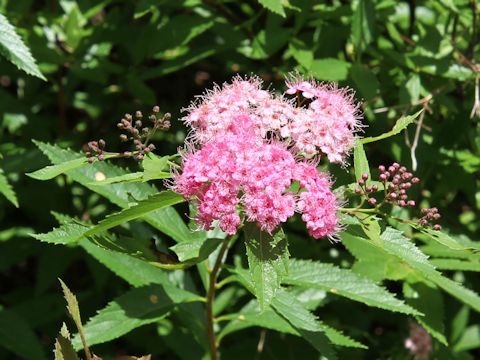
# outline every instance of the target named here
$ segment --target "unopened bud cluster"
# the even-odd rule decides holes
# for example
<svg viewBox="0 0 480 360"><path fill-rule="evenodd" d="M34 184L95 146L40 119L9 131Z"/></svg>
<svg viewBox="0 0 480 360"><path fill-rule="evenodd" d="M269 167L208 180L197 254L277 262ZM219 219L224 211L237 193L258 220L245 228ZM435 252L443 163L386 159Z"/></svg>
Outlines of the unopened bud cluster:
<svg viewBox="0 0 480 360"><path fill-rule="evenodd" d="M377 192L378 190L378 185L371 185L367 186L365 182L369 179L369 175L367 173L363 173L361 178L358 182L359 187L356 188L355 191L356 194L361 194L366 197L368 202L372 205L376 205L377 204L377 200L373 197L369 197L369 195Z"/></svg>
<svg viewBox="0 0 480 360"><path fill-rule="evenodd" d="M117 127L125 132L120 135L121 142L132 142L135 148L133 151L125 151L121 153L110 153L121 157L134 158L139 161L143 160L144 156L155 149L155 145L149 143L152 136L157 130L168 130L171 125L170 121L171 117L171 113L166 113L162 116L159 115L160 111L159 106L154 106L152 110L152 114L148 116L148 120L151 124L150 126L146 125L144 119L144 114L140 111L136 111L134 116L128 113L117 123ZM101 161L105 159L105 140L99 140L98 142L92 141L87 144L88 150L86 154L89 162L92 163L97 159Z"/></svg>
<svg viewBox="0 0 480 360"><path fill-rule="evenodd" d="M404 166L400 166L398 163L394 163L387 168L383 165L379 166L380 175L379 176L380 181L383 182L386 190L385 200L390 203L402 207L409 206L413 207L416 204L414 200L409 200L407 193L411 186L419 182L419 178L414 177L412 173L408 172Z"/></svg>
<svg viewBox="0 0 480 360"><path fill-rule="evenodd" d="M87 145L86 156L89 163L93 163L96 159L103 161L105 158L105 154L104 156L106 142L102 139L101 139L97 141L89 141Z"/></svg>
<svg viewBox="0 0 480 360"><path fill-rule="evenodd" d="M419 225L424 226L430 225L434 222L438 221L441 217L441 215L436 207L432 207L434 208L425 208L421 209L421 211L422 217L418 220ZM442 229L441 225L437 224L433 224L433 229L436 230L440 230Z"/></svg>

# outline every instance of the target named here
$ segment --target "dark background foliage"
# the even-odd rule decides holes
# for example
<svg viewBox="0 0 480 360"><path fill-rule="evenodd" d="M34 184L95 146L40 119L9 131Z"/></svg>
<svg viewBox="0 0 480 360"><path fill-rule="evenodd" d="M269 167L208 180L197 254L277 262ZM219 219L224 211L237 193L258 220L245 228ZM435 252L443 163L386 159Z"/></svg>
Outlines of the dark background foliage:
<svg viewBox="0 0 480 360"><path fill-rule="evenodd" d="M115 125L125 112L148 111L156 104L172 114L172 129L153 138L159 155L173 154L186 137L186 128L179 122L180 110L212 84L229 80L235 74L256 74L281 92L285 73L296 71L353 88L362 104L366 136L381 134L391 128L398 117L424 109L423 126L419 127L418 145L414 152L418 165L416 173L422 180L417 197L423 206L437 206L443 214L442 224L450 233L476 240L479 232L480 109L471 115L479 69L479 10L474 0L379 1L326 1L292 0L273 10L286 13L285 18L267 9L256 1L158 0L0 1L0 10L16 28L34 55L47 82L25 74L4 59L0 59L0 164L18 197L19 208L0 197L0 358L48 358L66 312L57 277L61 277L78 295L84 320L128 288L128 284L79 248L45 245L27 235L47 231L57 224L51 211L97 222L116 207L63 175L50 182L40 182L23 175L49 163L32 142L33 138L78 150L91 139L105 138L110 149L123 149ZM344 351L342 358L411 358L403 343L408 336L410 320L402 316L341 301L329 304L327 300L318 311L329 324L350 324L346 331L370 345L367 351ZM166 320L158 325L143 327L118 340L95 348L100 354L151 353L156 358L189 358L197 345L189 342L189 335ZM435 342L436 358L474 359L480 345L479 317L457 302L442 296L446 334L451 344L449 352ZM301 226L291 222L290 251L294 257L316 258L346 266L352 262L342 246L309 239ZM397 161L411 168L416 125L412 125L406 133L365 147L372 167ZM269 331L261 358L314 358L318 356L299 339ZM226 340L223 346L224 359L254 358L261 329L252 328ZM477 292L480 286L476 273L445 270ZM336 167L331 168L341 185L352 181L353 176ZM139 166L133 161L118 163L134 170ZM390 291L402 292L393 282ZM266 5L281 2L263 1Z"/></svg>

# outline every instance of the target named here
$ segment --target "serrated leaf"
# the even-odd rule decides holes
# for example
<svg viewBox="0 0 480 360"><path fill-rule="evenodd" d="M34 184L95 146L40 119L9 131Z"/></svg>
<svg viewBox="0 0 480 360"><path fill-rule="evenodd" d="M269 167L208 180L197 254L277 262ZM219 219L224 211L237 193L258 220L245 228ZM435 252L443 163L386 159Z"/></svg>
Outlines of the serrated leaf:
<svg viewBox="0 0 480 360"><path fill-rule="evenodd" d="M65 323L63 323L60 333L57 337L55 343L55 347L54 352L55 360L79 360L75 350L74 349L70 339L70 335L67 328Z"/></svg>
<svg viewBox="0 0 480 360"><path fill-rule="evenodd" d="M352 300L361 302L369 306L381 308L386 310L408 314L420 314L417 310L409 306L382 287L378 285L373 281L369 279L359 275L348 269L342 269L329 264L304 260L295 260L291 259L289 267L289 273L285 278L284 283L291 285L321 289L333 294L346 297Z"/></svg>
<svg viewBox="0 0 480 360"><path fill-rule="evenodd" d="M381 140L398 134L403 130L407 128L410 124L414 122L417 117L421 114L423 110L421 110L413 115L405 116L398 119L393 128L389 131L385 133L375 137L367 137L359 140L363 144L365 144Z"/></svg>
<svg viewBox="0 0 480 360"><path fill-rule="evenodd" d="M480 312L480 296L475 292L464 287L459 283L445 277L439 272L435 268L428 260L428 256L421 252L410 239L404 237L402 232L393 228L387 227L380 237L374 241L369 241L361 238L357 238L358 241L364 241L373 245L378 249L396 257L411 268L417 275L434 283L448 293L467 305Z"/></svg>
<svg viewBox="0 0 480 360"><path fill-rule="evenodd" d="M42 345L30 326L24 319L11 310L5 309L0 306L0 345L5 348L11 351L15 354L26 359L32 359L45 360L47 359L43 351Z"/></svg>
<svg viewBox="0 0 480 360"><path fill-rule="evenodd" d="M46 79L39 69L29 49L22 40L8 20L3 14L0 14L0 53L21 70L22 70L28 74L35 76L46 81Z"/></svg>
<svg viewBox="0 0 480 360"><path fill-rule="evenodd" d="M284 4L285 0L259 0L259 2L262 6L266 8L272 12L284 17L286 16L284 8Z"/></svg>
<svg viewBox="0 0 480 360"><path fill-rule="evenodd" d="M49 180L57 176L66 172L88 164L86 157L80 158L64 162L58 165L47 166L31 173L27 173L26 175L37 180Z"/></svg>
<svg viewBox="0 0 480 360"><path fill-rule="evenodd" d="M261 312L258 302L256 300L252 300L240 310L238 314L231 316L232 320L225 327L219 335L219 339L237 331L254 326L265 328L297 336L302 336L288 321L273 310L269 308ZM350 338L339 331L324 324L317 320L316 322L317 330L325 333L325 334L332 343L339 346L358 348L366 348L364 345Z"/></svg>
<svg viewBox="0 0 480 360"><path fill-rule="evenodd" d="M357 140L355 143L354 150L354 164L355 176L357 181L361 179L364 173L368 174L370 180L371 177L369 165L364 148L361 142Z"/></svg>
<svg viewBox="0 0 480 360"><path fill-rule="evenodd" d="M193 239L189 241L185 241L177 244L169 248L176 253L178 257L180 262L189 261L193 261L200 262L208 258L211 253L216 250L223 240L218 238L208 238L204 239Z"/></svg>
<svg viewBox="0 0 480 360"><path fill-rule="evenodd" d="M78 302L75 296L61 279L59 279L64 295L65 299L67 303L67 308L69 313L76 325L80 333L82 328L82 326L83 328L80 313Z"/></svg>
<svg viewBox="0 0 480 360"><path fill-rule="evenodd" d="M56 244L63 244L63 245L75 243L82 237L84 233L90 229L90 227L76 223L71 222L71 223L62 224L59 228L55 228L51 231L47 233L39 234L32 234L31 236L38 240L49 243Z"/></svg>
<svg viewBox="0 0 480 360"><path fill-rule="evenodd" d="M431 239L453 250L480 250L480 245L473 241L467 239L459 238L454 238L442 231L432 230L434 229L419 226L415 226L416 229L420 231Z"/></svg>
<svg viewBox="0 0 480 360"><path fill-rule="evenodd" d="M184 198L180 195L171 191L163 191L144 200L140 201L137 204L125 209L120 212L110 215L93 227L84 233L82 236L87 237L95 235L114 227L126 222L142 217L151 212L183 202Z"/></svg>
<svg viewBox="0 0 480 360"><path fill-rule="evenodd" d="M255 293L261 308L264 309L268 306L275 295L276 291L280 288L281 281L288 271L288 260L289 256L286 239L282 229L279 229L273 236L259 229L256 224L250 223L245 224L245 241L250 272L252 277Z"/></svg>
<svg viewBox="0 0 480 360"><path fill-rule="evenodd" d="M471 271L480 272L480 263L471 261L464 261L456 259L432 259L430 262L438 269L444 270L455 271Z"/></svg>
<svg viewBox="0 0 480 360"><path fill-rule="evenodd" d="M4 195L13 205L18 208L19 206L18 201L16 195L8 181L8 180L4 173L2 169L0 169L0 193Z"/></svg>
<svg viewBox="0 0 480 360"><path fill-rule="evenodd" d="M170 177L170 173L162 171L168 168L168 161L169 157L167 156L160 157L150 152L144 159L142 163L144 169L143 180L146 181L157 179L161 179L165 178Z"/></svg>
<svg viewBox="0 0 480 360"><path fill-rule="evenodd" d="M106 198L115 204L123 208L128 207L131 203L132 198L138 200L142 200L147 198L152 195L157 194L158 190L146 183L116 183L109 186L91 185L99 175L107 178L111 177L124 175L128 173L126 170L103 161L78 168L69 171L69 177L82 185ZM167 207L145 215L143 219L156 228L178 242L190 239L193 234L173 207ZM72 151L59 148L59 147L37 141L33 141L38 147L50 160L55 165L79 158L78 154Z"/></svg>
<svg viewBox="0 0 480 360"><path fill-rule="evenodd" d="M86 239L82 239L79 243L87 252L110 270L133 286L138 287L153 284L166 284L170 283L167 274L159 268L154 266L147 262L124 253L113 251L99 246Z"/></svg>
<svg viewBox="0 0 480 360"><path fill-rule="evenodd" d="M170 285L151 285L146 287L132 289L123 295L115 299L88 321L84 327L85 336L88 343L91 345L102 343L115 339L129 332L134 329L147 324L153 323L165 317L177 304L199 301L203 301L202 297L188 291L180 289ZM74 336L73 343L75 349L81 348L81 342L78 336Z"/></svg>
<svg viewBox="0 0 480 360"><path fill-rule="evenodd" d="M307 341L324 356L328 359L336 359L337 357L335 352L325 334L319 328L317 320L314 315L307 310L292 296L282 289L280 289L273 300L272 305L276 312L286 319L301 335Z"/></svg>
<svg viewBox="0 0 480 360"><path fill-rule="evenodd" d="M132 173L128 173L123 175L111 177L98 181L92 182L91 185L107 185L116 183L127 182L131 182L142 181L143 179L143 172L136 172Z"/></svg>

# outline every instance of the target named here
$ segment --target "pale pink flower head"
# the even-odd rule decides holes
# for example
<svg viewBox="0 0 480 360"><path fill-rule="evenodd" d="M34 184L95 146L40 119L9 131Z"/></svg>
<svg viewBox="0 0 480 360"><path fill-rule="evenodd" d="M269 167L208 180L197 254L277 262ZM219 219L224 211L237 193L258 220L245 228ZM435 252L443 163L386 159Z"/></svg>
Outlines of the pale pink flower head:
<svg viewBox="0 0 480 360"><path fill-rule="evenodd" d="M354 145L355 137L361 126L358 106L354 101L353 92L347 89L341 89L334 85L323 84L301 78L297 75L289 78L285 95L294 95L296 98L288 98L262 89L262 82L256 77L247 78L235 77L231 83L224 83L221 87L217 86L205 94L196 102L186 110L187 114L183 119L192 129L193 138L201 144L229 134L240 133L247 129L255 134L258 142L273 138L282 141L298 155L308 158L319 158L326 155L330 162L345 164L349 152Z"/></svg>

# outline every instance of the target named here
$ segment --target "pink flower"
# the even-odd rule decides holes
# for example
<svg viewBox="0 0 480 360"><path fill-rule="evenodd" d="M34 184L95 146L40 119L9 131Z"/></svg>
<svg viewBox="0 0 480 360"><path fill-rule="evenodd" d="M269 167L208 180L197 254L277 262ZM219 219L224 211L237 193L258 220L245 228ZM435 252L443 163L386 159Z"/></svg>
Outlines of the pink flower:
<svg viewBox="0 0 480 360"><path fill-rule="evenodd" d="M316 238L333 235L337 231L336 206L336 199L330 189L330 183L326 175L318 173L314 166L303 163L297 163L284 144L259 142L252 132L245 131L221 137L207 143L200 149L184 155L181 174L175 174L173 189L197 204L198 212L196 220L205 229L210 228L214 221L219 221L220 228L230 234L234 234L241 223L241 218L245 217L247 221L254 222L263 230L272 233L278 226L292 216L296 210L302 212L302 216L312 236ZM293 181L299 181L304 191L298 195L289 191Z"/></svg>
<svg viewBox="0 0 480 360"><path fill-rule="evenodd" d="M182 119L193 129L194 139L201 144L232 133L238 133L247 128L257 136L260 141L271 137L281 140L293 149L296 154L309 158L327 156L330 162L344 163L355 141L355 135L361 127L359 120L358 107L354 102L352 92L347 89L340 89L335 85L320 84L314 81L306 81L298 78L287 81L287 95L301 94L305 99L298 103L293 99L277 96L261 88L262 82L256 77L244 79L236 76L231 83L226 83L208 92L186 110L188 114Z"/></svg>

